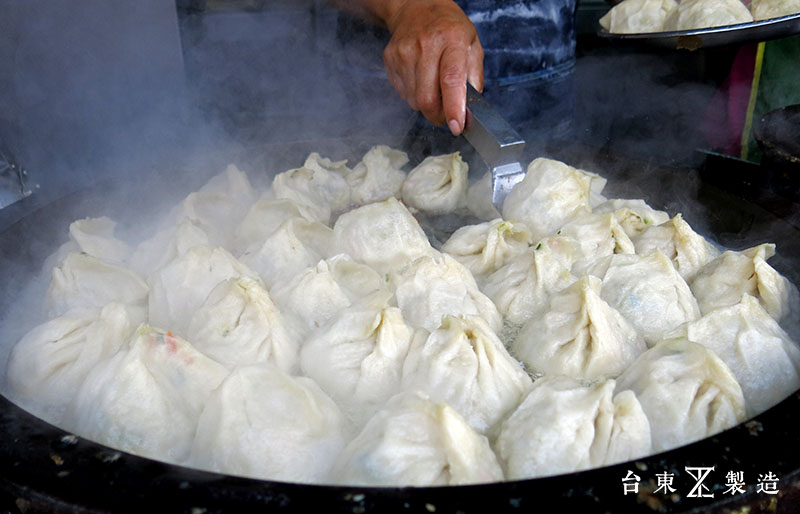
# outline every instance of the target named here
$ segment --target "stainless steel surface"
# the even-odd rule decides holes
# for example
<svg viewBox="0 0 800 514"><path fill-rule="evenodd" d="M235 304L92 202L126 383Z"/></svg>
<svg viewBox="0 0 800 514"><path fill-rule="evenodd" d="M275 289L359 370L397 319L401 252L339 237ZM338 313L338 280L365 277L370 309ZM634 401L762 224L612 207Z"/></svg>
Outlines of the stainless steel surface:
<svg viewBox="0 0 800 514"><path fill-rule="evenodd" d="M687 30L629 34L610 33L602 29L597 33L602 37L614 40L636 42L674 49L681 49L694 50L702 48L736 45L782 38L800 33L800 12L778 18L734 25Z"/></svg>
<svg viewBox="0 0 800 514"><path fill-rule="evenodd" d="M492 201L496 208L500 211L506 196L514 186L523 179L525 173L519 162L525 143L521 136L508 123L471 85L467 83L467 111L465 128L463 135L475 149L490 169L492 174Z"/></svg>

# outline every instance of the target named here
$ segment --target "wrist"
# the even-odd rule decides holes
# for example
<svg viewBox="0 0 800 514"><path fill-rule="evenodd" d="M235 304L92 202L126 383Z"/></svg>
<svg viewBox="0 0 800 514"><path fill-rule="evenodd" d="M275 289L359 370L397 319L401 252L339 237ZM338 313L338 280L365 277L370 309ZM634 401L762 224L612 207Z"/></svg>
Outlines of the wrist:
<svg viewBox="0 0 800 514"><path fill-rule="evenodd" d="M374 14L381 20L392 33L395 31L400 12L409 0L373 0L374 9L373 10Z"/></svg>

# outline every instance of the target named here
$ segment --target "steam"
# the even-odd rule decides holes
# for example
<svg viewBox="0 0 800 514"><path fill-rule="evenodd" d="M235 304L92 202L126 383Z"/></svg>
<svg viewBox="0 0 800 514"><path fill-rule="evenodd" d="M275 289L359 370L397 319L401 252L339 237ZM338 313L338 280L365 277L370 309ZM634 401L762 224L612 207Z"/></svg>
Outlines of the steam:
<svg viewBox="0 0 800 514"><path fill-rule="evenodd" d="M716 87L706 81L692 68L703 69L703 54L653 52L635 52L621 48L612 55L595 54L582 58L576 72L578 94L575 121L577 138L601 146L611 143L616 153L645 160L650 159L659 163L695 166L703 159L695 150L707 147L701 128Z"/></svg>
<svg viewBox="0 0 800 514"><path fill-rule="evenodd" d="M299 166L310 150L335 159L357 159L374 143L401 147L416 118L384 79L378 48L369 48L370 67L359 66L335 38L336 14L326 9L281 8L260 12L225 12L179 16L171 3L141 0L133 7L100 0L83 0L79 8L64 2L4 2L0 28L11 44L0 46L0 57L12 63L0 72L0 137L9 143L40 189L27 201L31 211L100 183L99 194L67 198L39 216L26 217L0 240L0 274L4 288L0 302L0 365L4 367L10 350L26 331L42 321L39 304L50 278L43 261L66 240L68 223L81 217L106 215L121 223L121 238L137 244L170 208L232 162L247 172L255 185L284 170ZM610 146L615 154L634 157L641 166L621 165L598 152L572 151L566 142L555 141L545 147L535 138L563 120L547 119L545 115L530 124L528 160L544 153L609 178L608 197L643 198L657 208L681 213L698 232L714 239L716 214L703 204L700 179L694 171L684 176L666 175L657 163L685 165L687 170L698 166L697 149L705 146L699 122L715 88L710 84L681 80L676 58L624 52L619 55L586 56L580 60L574 77L576 93L571 138L594 150ZM760 212L716 242L741 248L771 239L769 217ZM465 143L424 125L415 134L417 141L429 139L435 152L452 151ZM776 261L784 274L791 270L800 250L779 246ZM793 227L779 223L775 237L783 241L797 240ZM0 219L0 231L15 220ZM479 161L469 161L473 172Z"/></svg>
<svg viewBox="0 0 800 514"><path fill-rule="evenodd" d="M310 7L311 1L254 12L177 13L173 4L147 0L128 7L95 0L86 0L76 5L13 3L3 12L3 31L12 43L2 50L5 70L0 73L0 84L9 86L0 99L0 112L4 113L0 137L15 144L12 149L40 186L39 194L49 200L104 179L117 180L121 174L136 181L140 168L163 167L170 162L185 162L187 155L225 155L227 161L271 144L291 141L368 136L387 144L398 143L412 121L412 111L394 94L383 76L358 76L351 71L335 38L336 11ZM380 50L371 58L380 65Z"/></svg>
<svg viewBox="0 0 800 514"><path fill-rule="evenodd" d="M382 74L380 51L370 58L381 67L379 74L356 74L335 39L336 11L311 9L308 1L258 12L210 12L198 15L176 12L174 4L147 0L130 5L87 0L79 4L4 2L0 25L10 44L1 46L0 138L11 145L39 188L22 210L0 212L0 274L3 286L0 299L0 391L4 391L5 365L12 347L27 331L44 321L41 302L49 284L52 264L46 259L68 240L68 223L84 217L108 216L119 223L117 236L134 245L153 235L157 222L188 193L198 189L231 162L248 172L254 186L265 185L276 173L302 165L310 150L355 163L372 144L399 145L414 120L413 113L394 93Z"/></svg>

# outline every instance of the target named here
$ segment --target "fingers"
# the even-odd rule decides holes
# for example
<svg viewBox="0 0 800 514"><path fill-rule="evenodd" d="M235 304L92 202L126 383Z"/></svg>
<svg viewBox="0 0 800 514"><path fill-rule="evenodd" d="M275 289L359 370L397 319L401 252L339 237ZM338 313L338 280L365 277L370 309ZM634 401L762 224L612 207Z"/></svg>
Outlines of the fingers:
<svg viewBox="0 0 800 514"><path fill-rule="evenodd" d="M459 135L464 128L466 109L466 83L468 75L468 65L469 49L460 45L456 46L446 47L442 53L438 68L439 87L441 91L441 103L444 118L453 135Z"/></svg>
<svg viewBox="0 0 800 514"><path fill-rule="evenodd" d="M466 85L467 80L480 91L483 86L483 50L474 27L470 21L452 0L406 0L402 8L392 19L392 38L384 52L384 62L390 82L399 95L406 100L413 109L421 111L428 120L437 125L447 124L454 135L461 134L465 125Z"/></svg>
<svg viewBox="0 0 800 514"><path fill-rule="evenodd" d="M484 56L484 52L481 44L477 36L469 47L467 63L467 80L477 91L482 92L484 84L484 70L483 66Z"/></svg>
<svg viewBox="0 0 800 514"><path fill-rule="evenodd" d="M416 68L416 82L413 88L413 102L426 118L435 125L447 125L455 136L463 131L466 114L466 82L468 77L470 50L468 45L461 41L450 39L432 41L430 45L423 45ZM481 87L483 78L482 71L482 50L480 50L478 67L481 71L477 74ZM411 93L411 87L406 90Z"/></svg>
<svg viewBox="0 0 800 514"><path fill-rule="evenodd" d="M411 53L408 48L402 48L403 45L392 41L387 47L384 52L384 63L388 79L400 97L407 101L412 109L419 110L416 99L416 63L417 57Z"/></svg>
<svg viewBox="0 0 800 514"><path fill-rule="evenodd" d="M399 74L395 73L387 64L386 68L387 76L390 83L400 97L406 100L405 88Z"/></svg>
<svg viewBox="0 0 800 514"><path fill-rule="evenodd" d="M418 108L425 117L432 123L436 125L441 125L445 123L445 119L442 108L442 95L440 89L440 75L439 68L442 52L442 42L432 40L424 49L417 64L416 75L417 79L416 88L416 97Z"/></svg>

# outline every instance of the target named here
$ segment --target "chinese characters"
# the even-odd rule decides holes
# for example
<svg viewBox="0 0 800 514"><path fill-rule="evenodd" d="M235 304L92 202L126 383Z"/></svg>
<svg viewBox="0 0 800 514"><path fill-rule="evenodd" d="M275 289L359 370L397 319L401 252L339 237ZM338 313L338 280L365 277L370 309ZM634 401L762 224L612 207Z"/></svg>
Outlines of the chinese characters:
<svg viewBox="0 0 800 514"><path fill-rule="evenodd" d="M683 469L693 481L686 492L686 498L714 498L716 493L712 478L708 478L716 471L716 466L687 466ZM745 494L747 485L744 472L740 470L730 470L725 475L725 488L721 494L726 495ZM779 477L770 470L765 473L758 473L755 492L765 494L774 495L778 494ZM655 474L657 487L653 493L668 495L678 491L678 487L674 482L675 478L674 473L665 471ZM641 477L628 470L626 476L622 478L623 495L638 494Z"/></svg>

